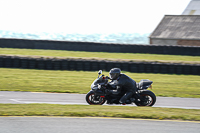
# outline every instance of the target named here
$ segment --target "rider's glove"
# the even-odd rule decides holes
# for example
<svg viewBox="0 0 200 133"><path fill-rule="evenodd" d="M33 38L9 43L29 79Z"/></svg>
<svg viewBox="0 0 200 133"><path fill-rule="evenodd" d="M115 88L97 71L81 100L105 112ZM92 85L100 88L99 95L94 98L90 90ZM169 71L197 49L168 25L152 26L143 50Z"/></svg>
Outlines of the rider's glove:
<svg viewBox="0 0 200 133"><path fill-rule="evenodd" d="M110 77L106 76L106 79L110 79Z"/></svg>

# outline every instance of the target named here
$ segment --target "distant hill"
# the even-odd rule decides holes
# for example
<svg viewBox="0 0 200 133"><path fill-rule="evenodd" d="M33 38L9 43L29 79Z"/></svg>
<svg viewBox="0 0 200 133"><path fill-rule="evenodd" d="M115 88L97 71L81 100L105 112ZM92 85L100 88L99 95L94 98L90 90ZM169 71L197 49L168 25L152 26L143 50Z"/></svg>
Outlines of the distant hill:
<svg viewBox="0 0 200 133"><path fill-rule="evenodd" d="M91 42L96 42L111 43L130 44L149 44L149 41L148 36L151 34L147 33L145 34L133 33L121 33L103 34L95 33L91 34L87 34L71 33L72 34L66 33L52 33L40 32L28 33L20 32L6 31L0 30L0 38L18 38L29 39L33 39L52 40L59 40L72 41Z"/></svg>

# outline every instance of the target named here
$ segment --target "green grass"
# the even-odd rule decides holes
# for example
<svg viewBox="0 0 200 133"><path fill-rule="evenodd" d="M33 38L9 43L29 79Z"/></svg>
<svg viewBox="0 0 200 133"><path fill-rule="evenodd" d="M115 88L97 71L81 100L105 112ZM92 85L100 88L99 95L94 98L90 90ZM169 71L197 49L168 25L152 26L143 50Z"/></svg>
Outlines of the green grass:
<svg viewBox="0 0 200 133"><path fill-rule="evenodd" d="M190 109L186 109L164 108L141 107L119 106L97 106L87 105L65 105L45 104L0 104L0 116L68 116L89 117L107 117L128 118L133 118L154 119L164 120L163 119L181 120L200 121L200 110Z"/></svg>
<svg viewBox="0 0 200 133"><path fill-rule="evenodd" d="M148 54L130 53L117 53L99 52L88 52L72 51L54 50L47 50L29 49L18 49L4 48L0 48L0 54L13 55L35 56L41 56L58 57L73 58L71 57L82 58L103 59L110 60L135 60L150 61L169 62L178 62L187 63L200 64L200 56L190 56L174 55L170 55L152 54Z"/></svg>
<svg viewBox="0 0 200 133"><path fill-rule="evenodd" d="M60 71L46 70L16 69L0 68L0 91L21 91L44 92L48 92L71 93L86 93L90 90L90 86L93 81L97 78L97 72L79 71ZM123 72L132 78L138 83L141 79L149 79L153 81L153 91L157 96L174 97L183 97L200 98L200 76L190 75L177 75L159 74L155 74L135 73ZM108 75L108 72L102 72L106 75Z"/></svg>

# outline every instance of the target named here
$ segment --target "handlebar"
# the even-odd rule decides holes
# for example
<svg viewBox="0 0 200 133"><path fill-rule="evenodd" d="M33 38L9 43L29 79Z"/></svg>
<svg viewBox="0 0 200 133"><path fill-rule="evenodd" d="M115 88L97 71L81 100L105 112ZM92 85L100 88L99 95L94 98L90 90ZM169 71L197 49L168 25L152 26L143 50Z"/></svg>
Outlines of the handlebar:
<svg viewBox="0 0 200 133"><path fill-rule="evenodd" d="M110 77L106 76L106 79L112 79Z"/></svg>

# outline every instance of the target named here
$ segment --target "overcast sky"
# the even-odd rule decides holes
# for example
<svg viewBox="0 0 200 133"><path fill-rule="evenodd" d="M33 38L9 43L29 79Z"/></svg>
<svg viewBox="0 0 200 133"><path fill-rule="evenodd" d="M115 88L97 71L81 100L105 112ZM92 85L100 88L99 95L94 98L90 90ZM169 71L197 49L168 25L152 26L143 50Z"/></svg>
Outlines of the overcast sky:
<svg viewBox="0 0 200 133"><path fill-rule="evenodd" d="M131 33L151 33L159 23L164 16L165 15L181 15L184 10L187 6L191 0L0 0L0 30L6 30L28 32L54 32L77 33L116 33L120 32Z"/></svg>

